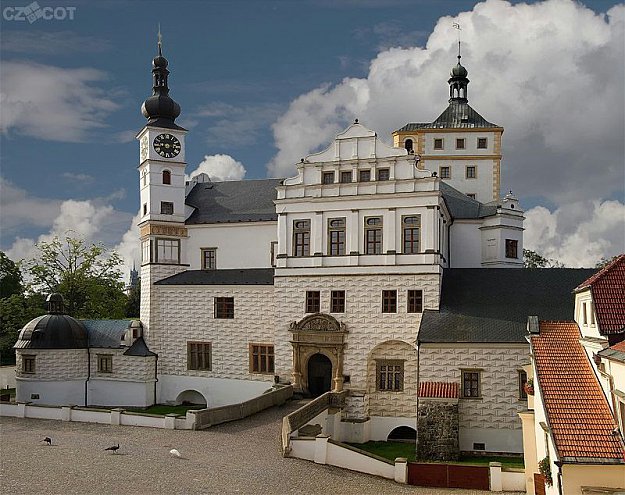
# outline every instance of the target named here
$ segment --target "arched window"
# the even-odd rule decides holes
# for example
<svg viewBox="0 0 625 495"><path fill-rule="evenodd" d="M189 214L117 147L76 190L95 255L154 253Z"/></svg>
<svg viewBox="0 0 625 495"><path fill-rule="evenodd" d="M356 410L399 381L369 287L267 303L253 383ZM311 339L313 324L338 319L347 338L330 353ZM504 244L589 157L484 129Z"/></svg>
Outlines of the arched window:
<svg viewBox="0 0 625 495"><path fill-rule="evenodd" d="M171 184L171 172L167 170L164 170L162 173L162 183L165 184Z"/></svg>
<svg viewBox="0 0 625 495"><path fill-rule="evenodd" d="M406 139L404 144L405 148L409 153L413 151L413 140L411 139Z"/></svg>

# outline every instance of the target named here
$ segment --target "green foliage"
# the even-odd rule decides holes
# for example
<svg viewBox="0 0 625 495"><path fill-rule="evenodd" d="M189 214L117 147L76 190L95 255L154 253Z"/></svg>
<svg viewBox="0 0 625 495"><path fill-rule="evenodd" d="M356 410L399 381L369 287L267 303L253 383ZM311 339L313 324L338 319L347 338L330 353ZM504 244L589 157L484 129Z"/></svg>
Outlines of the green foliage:
<svg viewBox="0 0 625 495"><path fill-rule="evenodd" d="M131 287L128 294L127 301L125 309L125 318L134 318L138 319L140 316L140 298L141 294L140 287L140 278L139 283L135 286Z"/></svg>
<svg viewBox="0 0 625 495"><path fill-rule="evenodd" d="M28 294L18 293L5 298L0 298L0 362L3 364L11 364L15 362L15 352L13 348L22 327L32 319L45 313L45 296L35 293Z"/></svg>
<svg viewBox="0 0 625 495"><path fill-rule="evenodd" d="M20 294L23 290L23 283L22 276L19 265L8 258L4 252L0 252L0 298L5 298L15 294Z"/></svg>
<svg viewBox="0 0 625 495"><path fill-rule="evenodd" d="M121 279L120 268L123 262L116 252L107 251L102 244L86 244L83 240L66 236L63 240L56 237L50 242L43 241L37 244L39 254L37 258L26 262L26 268L32 280L32 288L46 294L59 291L64 297L66 312L73 317L86 319L111 318L124 318L127 298L123 291L124 285Z"/></svg>
<svg viewBox="0 0 625 495"><path fill-rule="evenodd" d="M540 474L542 474L545 478L545 482L547 486L552 486L553 482L551 471L551 464L548 456L541 460L538 464Z"/></svg>
<svg viewBox="0 0 625 495"><path fill-rule="evenodd" d="M524 268L563 268L566 266L564 264L554 259L548 259L539 254L531 250L525 249L523 250Z"/></svg>

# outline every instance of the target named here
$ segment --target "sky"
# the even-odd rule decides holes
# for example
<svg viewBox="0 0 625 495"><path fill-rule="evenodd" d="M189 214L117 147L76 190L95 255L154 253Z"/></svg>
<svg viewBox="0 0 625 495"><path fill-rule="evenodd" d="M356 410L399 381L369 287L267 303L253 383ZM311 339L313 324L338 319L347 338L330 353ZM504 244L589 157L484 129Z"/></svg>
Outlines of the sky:
<svg viewBox="0 0 625 495"><path fill-rule="evenodd" d="M462 62L469 72L468 103L488 120L503 126L502 195L512 189L526 211L525 247L571 266L594 266L597 260L625 251L625 3L606 0L569 1L359 0L100 1L38 2L48 18L29 19L16 14L29 0L5 0L0 7L0 248L16 260L33 256L35 242L68 232L117 248L129 267L138 257L138 143L133 138L145 123L139 106L151 93L151 61L155 54L157 26L161 26L164 54L169 60L171 96L183 107L178 123L190 131L186 138L187 174L206 172L215 180L293 176L298 159L326 147L355 117L389 143L391 132L407 123L432 121L447 107L449 70L455 63L458 32L451 25L461 24Z"/></svg>

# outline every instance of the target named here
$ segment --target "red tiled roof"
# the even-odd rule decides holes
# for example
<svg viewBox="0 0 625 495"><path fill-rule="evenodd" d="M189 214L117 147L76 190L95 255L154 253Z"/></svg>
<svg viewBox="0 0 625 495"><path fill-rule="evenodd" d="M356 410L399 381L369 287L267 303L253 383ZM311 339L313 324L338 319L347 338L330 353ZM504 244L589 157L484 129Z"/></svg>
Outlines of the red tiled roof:
<svg viewBox="0 0 625 495"><path fill-rule="evenodd" d="M599 330L602 335L618 333L625 330L625 254L622 254L576 288L575 292L590 288L597 316L599 326Z"/></svg>
<svg viewBox="0 0 625 495"><path fill-rule="evenodd" d="M419 397L430 398L459 398L459 383L435 382L419 382Z"/></svg>
<svg viewBox="0 0 625 495"><path fill-rule="evenodd" d="M598 458L625 461L625 447L619 435L614 435L615 422L602 390L596 378L586 354L579 342L581 335L576 322L548 322L540 321L540 334L531 336L532 351L534 356L538 381L544 404L548 423L553 435L555 446L560 458ZM580 464L584 460L577 459Z"/></svg>

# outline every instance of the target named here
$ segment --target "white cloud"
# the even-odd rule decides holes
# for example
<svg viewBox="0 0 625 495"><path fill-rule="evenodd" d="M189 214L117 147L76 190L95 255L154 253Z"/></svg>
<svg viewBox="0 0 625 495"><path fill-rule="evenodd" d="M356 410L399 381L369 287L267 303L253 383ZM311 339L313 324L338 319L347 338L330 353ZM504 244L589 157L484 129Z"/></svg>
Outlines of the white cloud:
<svg viewBox="0 0 625 495"><path fill-rule="evenodd" d="M246 169L242 164L229 155L221 154L215 155L205 155L204 159L194 171L190 172L187 176L187 181L201 173L206 173L214 181L242 180L246 173Z"/></svg>
<svg viewBox="0 0 625 495"><path fill-rule="evenodd" d="M96 179L92 176L87 174L81 173L64 172L62 175L64 179L86 185L93 183Z"/></svg>
<svg viewBox="0 0 625 495"><path fill-rule="evenodd" d="M547 197L555 204L597 197L597 190L606 198L621 190L625 179L623 163L625 123L624 67L624 47L625 5L614 6L604 17L571 0L552 0L531 4L520 3L513 5L503 0L488 0L478 4L470 11L439 19L424 48L392 48L382 52L371 62L367 77L362 79L349 78L336 85L325 85L296 98L272 128L278 152L268 165L269 176L294 176L296 162L303 156L326 145L355 117L390 142L390 132L409 122L433 121L446 107L448 95L447 77L456 57L456 33L451 24L457 21L462 27L463 64L469 69L469 103L486 118L505 127L502 189L513 189L518 196Z"/></svg>
<svg viewBox="0 0 625 495"><path fill-rule="evenodd" d="M5 30L0 41L3 52L23 53L31 56L34 54L41 54L54 55L76 53L99 53L111 50L112 44L109 40L100 39L89 36L84 36L72 31L59 31L51 32L34 29L31 27L27 30Z"/></svg>
<svg viewBox="0 0 625 495"><path fill-rule="evenodd" d="M46 227L51 226L54 220L58 216L60 209L61 201L34 197L25 190L16 186L12 183L4 178L0 177L0 223L2 227L3 236L8 236L17 229L26 225L30 225L40 227Z"/></svg>
<svg viewBox="0 0 625 495"><path fill-rule="evenodd" d="M128 229L123 236L121 242L114 248L124 261L124 267L122 271L125 281L127 281L128 274L133 267L139 268L141 255L140 248L139 229L137 226L141 216L139 210L131 221Z"/></svg>
<svg viewBox="0 0 625 495"><path fill-rule="evenodd" d="M625 205L618 201L603 201L595 200L575 202L557 209L553 213L541 205L526 211L524 243L526 248L537 252L547 258L558 260L568 267L594 267L596 262L602 257L608 258L625 251Z"/></svg>
<svg viewBox="0 0 625 495"><path fill-rule="evenodd" d="M47 65L13 61L5 61L0 76L0 101L2 108L0 115L0 131L6 134L12 132L51 141L80 142L86 140L90 132L104 126L103 122L106 116L120 106L111 99L110 92L106 92L94 85L106 79L105 73L91 68L66 69Z"/></svg>

